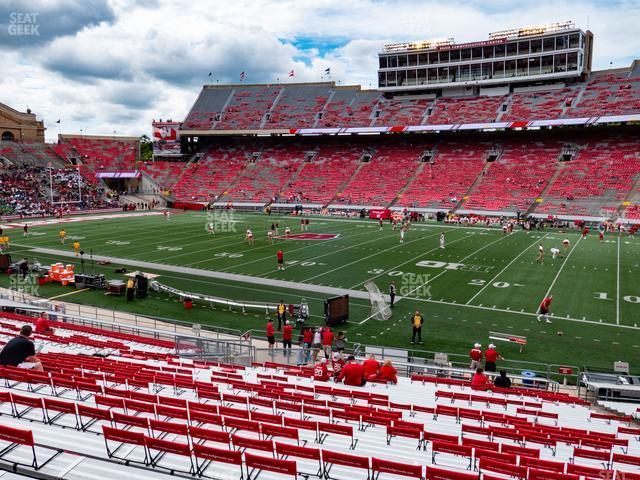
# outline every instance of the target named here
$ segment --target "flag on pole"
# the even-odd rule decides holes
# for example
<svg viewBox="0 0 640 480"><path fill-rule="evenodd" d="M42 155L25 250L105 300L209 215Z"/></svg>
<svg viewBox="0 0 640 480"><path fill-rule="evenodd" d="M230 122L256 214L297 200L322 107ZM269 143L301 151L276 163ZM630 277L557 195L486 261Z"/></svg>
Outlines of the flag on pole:
<svg viewBox="0 0 640 480"><path fill-rule="evenodd" d="M245 72L243 70L240 74L240 78L241 82L243 80L245 76Z"/></svg>
<svg viewBox="0 0 640 480"><path fill-rule="evenodd" d="M288 76L290 77L294 77L294 71L293 69L289 72Z"/></svg>
<svg viewBox="0 0 640 480"><path fill-rule="evenodd" d="M325 74L330 74L330 68L327 68L324 70Z"/></svg>

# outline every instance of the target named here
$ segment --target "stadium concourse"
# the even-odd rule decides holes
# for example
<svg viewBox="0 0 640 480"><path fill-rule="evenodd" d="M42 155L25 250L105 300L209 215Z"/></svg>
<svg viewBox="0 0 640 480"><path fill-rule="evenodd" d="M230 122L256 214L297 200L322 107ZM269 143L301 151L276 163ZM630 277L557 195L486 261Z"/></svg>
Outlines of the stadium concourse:
<svg viewBox="0 0 640 480"><path fill-rule="evenodd" d="M156 339L151 332L136 335L66 322L49 322L55 333L33 335L45 373L10 367L0 368L0 467L7 472L1 478L19 478L22 474L46 479L187 478L282 478L313 477L351 480L360 478L458 480L504 479L573 480L604 478L626 480L640 478L640 429L633 425L636 412L625 416L595 412L585 401L565 394L533 388L472 389L468 381L422 375L400 378L397 384L374 383L364 387L349 387L313 380L313 368L261 363L245 366L182 358L175 354L177 345L172 341ZM14 313L0 313L0 337L4 343L15 335L23 324L34 324L36 318Z"/></svg>

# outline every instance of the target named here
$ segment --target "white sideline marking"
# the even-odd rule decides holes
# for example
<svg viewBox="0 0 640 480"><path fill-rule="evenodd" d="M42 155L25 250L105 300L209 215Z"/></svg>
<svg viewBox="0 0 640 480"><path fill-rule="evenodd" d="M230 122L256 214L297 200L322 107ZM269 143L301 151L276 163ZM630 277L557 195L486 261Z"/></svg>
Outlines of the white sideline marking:
<svg viewBox="0 0 640 480"><path fill-rule="evenodd" d="M410 259L384 271L380 274L373 276L362 282L360 282L352 286L351 288L354 288L367 282L368 281L372 281L376 279L409 263L411 263L423 256L433 252L439 250L439 247L434 247L433 249L429 250L418 255ZM452 244L458 241L464 240L470 237L460 237L460 238L450 241L449 244ZM431 235L423 238L430 238L437 235Z"/></svg>
<svg viewBox="0 0 640 480"><path fill-rule="evenodd" d="M569 253L568 253L559 269L550 286L543 298L543 299L548 297L551 292L552 289L560 275L569 258L577 247L582 238L583 237L579 237L578 239L571 249ZM537 308L536 306L536 310L537 312Z"/></svg>
<svg viewBox="0 0 640 480"><path fill-rule="evenodd" d="M617 248L617 269L616 290L616 324L620 325L620 237L618 237Z"/></svg>
<svg viewBox="0 0 640 480"><path fill-rule="evenodd" d="M394 246L381 250L376 250L375 253L369 255L358 259L330 270L313 276L306 279L302 280L303 283L308 281L334 272L338 270L378 255L384 252L396 249L399 246L395 245ZM440 233L434 233L436 234L428 235L425 237L420 237L413 240L407 241L404 245L421 240L423 240L437 236ZM336 253L342 250L353 248L354 247L344 247L346 248L332 252L327 253L322 255L318 257L313 257L308 260L311 260ZM376 240L372 240L364 243L368 243Z"/></svg>
<svg viewBox="0 0 640 480"><path fill-rule="evenodd" d="M473 257L479 252L490 246L507 238L511 238L511 234L510 236L503 236L492 242L483 246L460 260L459 263L463 262L469 258ZM435 279L447 272L449 270L444 270L432 278L431 278L426 282L416 287L407 293L406 297L399 297L396 303L400 301L404 298L416 298L414 297L407 297L412 293L428 284L432 283ZM362 325L372 318L375 315L371 315L362 321L357 324ZM439 303L447 303L451 305L460 305L453 302L444 302L442 298ZM400 266L407 263L414 261L420 257L414 257L414 258L400 265ZM464 238L471 238L469 237L463 237L455 240L461 240Z"/></svg>

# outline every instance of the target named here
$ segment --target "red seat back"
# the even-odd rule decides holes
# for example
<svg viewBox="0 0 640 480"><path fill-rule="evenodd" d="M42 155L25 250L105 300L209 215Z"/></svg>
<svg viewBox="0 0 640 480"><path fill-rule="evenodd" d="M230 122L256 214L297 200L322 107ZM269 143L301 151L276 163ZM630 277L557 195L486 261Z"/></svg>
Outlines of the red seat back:
<svg viewBox="0 0 640 480"><path fill-rule="evenodd" d="M309 447L304 447L295 445L276 442L275 445L275 450L278 455L283 456L293 456L299 458L309 459L314 460L320 460L320 449Z"/></svg>
<svg viewBox="0 0 640 480"><path fill-rule="evenodd" d="M10 427L4 425L0 425L0 440L22 445L34 446L34 442L33 435L31 430L27 430Z"/></svg>
<svg viewBox="0 0 640 480"><path fill-rule="evenodd" d="M283 475L287 475L297 477L297 469L295 461L280 459L275 459L270 457L266 457L245 453L245 461L247 468L252 468L274 472Z"/></svg>
<svg viewBox="0 0 640 480"><path fill-rule="evenodd" d="M324 462L332 464L347 466L355 468L368 469L369 467L369 458L360 456L345 454L326 450L322 450L322 457Z"/></svg>
<svg viewBox="0 0 640 480"><path fill-rule="evenodd" d="M275 437L288 438L298 440L299 438L299 431L294 428L283 427L266 423L261 425L262 434L266 436L271 436Z"/></svg>
<svg viewBox="0 0 640 480"><path fill-rule="evenodd" d="M111 419L111 411L106 409L88 406L82 403L77 404L78 415L96 419L110 421Z"/></svg>
<svg viewBox="0 0 640 480"><path fill-rule="evenodd" d="M251 438L244 437L237 435L232 435L232 441L235 448L243 448L264 451L273 452L273 441L269 440L259 440Z"/></svg>
<svg viewBox="0 0 640 480"><path fill-rule="evenodd" d="M145 436L144 441L147 448L156 450L177 455L190 457L191 453L189 445L187 444L176 442Z"/></svg>
<svg viewBox="0 0 640 480"><path fill-rule="evenodd" d="M104 425L102 426L103 434L105 440L142 446L145 445L145 436L143 433L126 430L118 429Z"/></svg>
<svg viewBox="0 0 640 480"><path fill-rule="evenodd" d="M422 466L418 465L412 465L403 463L380 459L373 457L371 459L371 467L374 474L379 473L387 473L410 478L422 478Z"/></svg>
<svg viewBox="0 0 640 480"><path fill-rule="evenodd" d="M479 480L479 474L475 473L469 473L444 469L435 467L427 466L426 469L426 480Z"/></svg>
<svg viewBox="0 0 640 480"><path fill-rule="evenodd" d="M191 427L189 431L191 436L191 437L199 439L221 443L230 444L230 436L227 432L219 431L198 427Z"/></svg>
<svg viewBox="0 0 640 480"><path fill-rule="evenodd" d="M242 465L242 453L239 451L231 451L212 447L198 444L194 444L193 449L194 457L202 459L217 462L238 465Z"/></svg>

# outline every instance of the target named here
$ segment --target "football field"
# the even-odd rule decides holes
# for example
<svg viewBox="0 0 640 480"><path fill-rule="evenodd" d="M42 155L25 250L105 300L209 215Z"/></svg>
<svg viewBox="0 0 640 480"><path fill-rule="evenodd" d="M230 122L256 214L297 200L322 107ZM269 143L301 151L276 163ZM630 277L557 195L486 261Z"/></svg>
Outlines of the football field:
<svg viewBox="0 0 640 480"><path fill-rule="evenodd" d="M118 265L159 274L159 282L187 291L198 292L245 301L298 303L304 296L310 303L313 324L323 323L323 300L333 295L336 288L351 294L350 320L344 329L350 342L466 354L474 342L489 343L489 331L526 336L528 343L521 354L515 344L499 343L498 348L507 359L611 368L614 360L627 360L635 370L640 352L640 281L640 240L607 233L602 243L594 232L583 240L577 233L546 230L528 232L517 230L506 236L497 228L461 227L430 223L413 223L401 245L399 233L386 222L381 230L374 220L311 217L308 231L302 231L297 217L197 212L173 214L168 221L161 215L125 215L102 219L63 223L68 238L64 247L58 240L59 225L30 226L31 235L24 239L20 228L4 230L11 237L13 259L23 256L48 264L57 261L79 263L71 247L74 238L79 239L89 269L88 255L111 257L111 265L93 267L111 278L123 278L114 272ZM265 315L235 313L203 306L187 311L179 303L159 293L130 305L118 298L91 291L66 296L66 300L245 330L264 329ZM385 294L392 280L399 291L391 319L384 321L372 319L363 283L372 279ZM423 345L410 346L410 316L419 309L425 318ZM542 298L552 294L551 324L537 322L536 312ZM42 296L51 297L72 291L55 283L40 287ZM279 223L278 237L271 245L266 237L272 223ZM277 271L276 251L283 250L286 270ZM545 260L539 264L535 261L540 243L545 247ZM245 230L252 229L255 241L252 247L245 242ZM565 256L552 259L549 249L556 246ZM213 222L216 235L208 235L206 225ZM440 233L445 234L445 249L439 247ZM291 238L284 238L285 227L291 228ZM561 245L564 238L571 242L567 250Z"/></svg>

